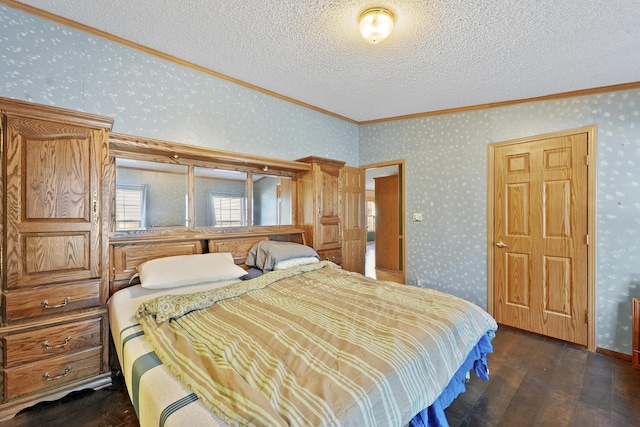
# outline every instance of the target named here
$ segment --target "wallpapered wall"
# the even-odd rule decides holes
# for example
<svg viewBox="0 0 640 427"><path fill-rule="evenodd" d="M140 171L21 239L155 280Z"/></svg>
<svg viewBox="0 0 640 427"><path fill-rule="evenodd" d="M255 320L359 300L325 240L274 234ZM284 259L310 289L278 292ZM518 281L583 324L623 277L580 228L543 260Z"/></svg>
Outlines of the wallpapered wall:
<svg viewBox="0 0 640 427"><path fill-rule="evenodd" d="M504 107L360 126L360 161L362 165L403 158L406 162L407 280L415 284L419 277L426 285L458 295L486 307L487 283L486 278L487 198L487 144L597 124L597 167L596 300L596 346L631 355L631 297L640 297L640 89L557 100L522 104ZM410 222L411 212L423 212L423 222Z"/></svg>
<svg viewBox="0 0 640 427"><path fill-rule="evenodd" d="M9 97L114 117L114 131L129 134L213 148L291 160L313 155L343 160L352 165L358 165L358 126L353 124L141 52L71 28L0 5L0 96Z"/></svg>
<svg viewBox="0 0 640 427"><path fill-rule="evenodd" d="M596 124L598 128L597 165L597 346L624 353L631 354L631 296L640 297L640 91L626 91L359 126L310 110L87 34L4 6L0 6L0 96L10 97L115 117L114 131L215 148L288 159L314 155L344 160L350 165L362 165L403 158L406 162L407 279L413 284L420 278L428 285L464 297L486 308L486 230L487 144L522 137ZM424 222L410 222L411 212L423 212Z"/></svg>

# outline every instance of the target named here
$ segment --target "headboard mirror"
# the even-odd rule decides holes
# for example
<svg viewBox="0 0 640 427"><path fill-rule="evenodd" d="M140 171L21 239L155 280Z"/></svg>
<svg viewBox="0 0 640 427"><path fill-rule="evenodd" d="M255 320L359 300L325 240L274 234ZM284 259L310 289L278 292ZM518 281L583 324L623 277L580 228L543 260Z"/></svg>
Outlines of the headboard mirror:
<svg viewBox="0 0 640 427"><path fill-rule="evenodd" d="M247 182L248 172L226 170L202 167L194 167L195 183L195 228L203 228L246 227L248 223Z"/></svg>
<svg viewBox="0 0 640 427"><path fill-rule="evenodd" d="M288 177L279 176L262 173L260 174L252 174L253 216L253 225L263 226L286 225L293 225L292 210L292 179Z"/></svg>
<svg viewBox="0 0 640 427"><path fill-rule="evenodd" d="M130 159L117 158L115 161L116 169L115 216L115 231L138 230L151 230L183 228L187 227L188 166Z"/></svg>
<svg viewBox="0 0 640 427"><path fill-rule="evenodd" d="M181 230L194 233L213 233L225 231L249 231L267 227L290 227L294 225L295 188L297 172L309 170L308 164L214 150L113 133L110 138L110 154L112 158L114 181L112 189L114 196L112 237L116 238L137 235L177 233Z"/></svg>

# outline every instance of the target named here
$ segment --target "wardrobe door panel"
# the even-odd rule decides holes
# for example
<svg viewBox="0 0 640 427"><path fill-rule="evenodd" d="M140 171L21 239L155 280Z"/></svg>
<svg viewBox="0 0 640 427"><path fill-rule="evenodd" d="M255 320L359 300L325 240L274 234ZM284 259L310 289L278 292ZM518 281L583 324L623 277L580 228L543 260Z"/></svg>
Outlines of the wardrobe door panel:
<svg viewBox="0 0 640 427"><path fill-rule="evenodd" d="M61 126L55 123L7 114L6 143L7 161L7 214L7 289L30 287L44 284L101 277L100 206L101 153L104 130L68 125Z"/></svg>

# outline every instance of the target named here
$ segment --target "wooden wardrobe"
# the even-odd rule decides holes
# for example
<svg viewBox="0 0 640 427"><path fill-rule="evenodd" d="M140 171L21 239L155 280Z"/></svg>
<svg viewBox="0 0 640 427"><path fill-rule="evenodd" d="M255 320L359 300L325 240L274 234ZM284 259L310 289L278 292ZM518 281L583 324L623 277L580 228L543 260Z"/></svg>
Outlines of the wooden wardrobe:
<svg viewBox="0 0 640 427"><path fill-rule="evenodd" d="M337 264L342 265L342 249L340 191L340 171L346 162L312 156L296 161L311 164L310 170L300 173L297 180L298 192L297 219L297 225L305 231L306 243L317 251L321 259L331 260Z"/></svg>
<svg viewBox="0 0 640 427"><path fill-rule="evenodd" d="M106 308L108 267L108 243L102 231L108 229L109 203L103 196L103 169L108 159L108 134L113 119L13 100L0 98L2 164L1 189L4 202L2 212L2 298L0 344L2 348L0 400L0 421L9 418L22 409L43 400L58 399L73 390L104 387L112 382L108 368L108 325Z"/></svg>

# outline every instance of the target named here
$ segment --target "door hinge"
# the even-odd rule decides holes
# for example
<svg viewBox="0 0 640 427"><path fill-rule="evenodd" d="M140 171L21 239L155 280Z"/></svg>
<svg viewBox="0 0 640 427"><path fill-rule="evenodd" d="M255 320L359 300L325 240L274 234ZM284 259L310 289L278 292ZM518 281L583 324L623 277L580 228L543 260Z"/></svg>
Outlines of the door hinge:
<svg viewBox="0 0 640 427"><path fill-rule="evenodd" d="M585 239L586 244L588 247L589 243L589 234L586 234Z"/></svg>
<svg viewBox="0 0 640 427"><path fill-rule="evenodd" d="M586 165L589 166L589 160L590 162L589 155L584 156L586 157Z"/></svg>
<svg viewBox="0 0 640 427"><path fill-rule="evenodd" d="M585 313L583 314L585 314L584 323L587 324L589 323L589 318L588 311L589 310L585 309Z"/></svg>

